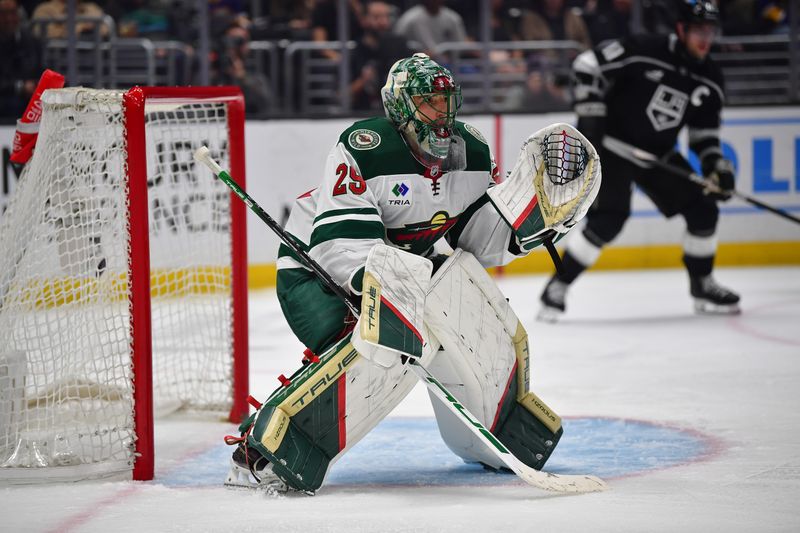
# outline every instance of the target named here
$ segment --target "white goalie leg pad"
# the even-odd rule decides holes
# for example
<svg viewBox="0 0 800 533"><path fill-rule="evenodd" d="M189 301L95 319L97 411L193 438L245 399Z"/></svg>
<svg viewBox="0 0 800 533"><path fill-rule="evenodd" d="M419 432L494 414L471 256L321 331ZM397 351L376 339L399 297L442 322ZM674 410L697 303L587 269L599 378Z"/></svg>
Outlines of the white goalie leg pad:
<svg viewBox="0 0 800 533"><path fill-rule="evenodd" d="M414 373L409 370L406 364L400 364L400 358L396 352L390 352L391 356L396 363L390 368L383 367L365 359L359 361L347 373L345 401L346 447L332 460L331 465L358 442L393 410L407 395L418 381Z"/></svg>
<svg viewBox="0 0 800 533"><path fill-rule="evenodd" d="M345 447L332 459L329 469L339 458L356 444L390 413L408 394L419 380L408 367L408 363L402 365L398 352L377 347L377 357L387 360L391 357L394 364L388 368L363 358L359 359L347 372L345 403ZM438 355L439 343L435 338L426 347L423 359L433 362Z"/></svg>
<svg viewBox="0 0 800 533"><path fill-rule="evenodd" d="M601 169L599 157L595 148L578 130L568 124L556 123L537 131L524 142L515 165L509 175L502 183L489 189L488 194L492 203L511 227L522 245L537 239L550 230L565 233L583 218L598 193L601 180Z"/></svg>
<svg viewBox="0 0 800 533"><path fill-rule="evenodd" d="M306 366L287 384L275 391L259 410L251 437L259 443L264 451L277 457L283 466L274 472L295 489L314 491L322 485L332 465L381 421L403 400L419 379L411 369L408 358L403 364L395 354L396 364L389 368L377 365L361 356L354 348L349 335L319 356L319 360Z"/></svg>
<svg viewBox="0 0 800 533"><path fill-rule="evenodd" d="M428 259L378 243L371 249L364 269L361 312L353 337L353 345L364 357L384 367L392 367L402 354L417 358L422 356L427 344L423 319L426 295L430 282L432 263Z"/></svg>
<svg viewBox="0 0 800 533"><path fill-rule="evenodd" d="M519 367L518 377L524 381L518 384L520 390L527 391L529 370L527 334L505 298L485 270L472 255L461 250L457 250L433 277L426 303L425 320L430 330L444 348L431 363L423 362L461 403L488 428L492 428L515 368ZM468 462L481 462L497 468L504 466L462 422L437 400L431 398L442 438L451 450Z"/></svg>

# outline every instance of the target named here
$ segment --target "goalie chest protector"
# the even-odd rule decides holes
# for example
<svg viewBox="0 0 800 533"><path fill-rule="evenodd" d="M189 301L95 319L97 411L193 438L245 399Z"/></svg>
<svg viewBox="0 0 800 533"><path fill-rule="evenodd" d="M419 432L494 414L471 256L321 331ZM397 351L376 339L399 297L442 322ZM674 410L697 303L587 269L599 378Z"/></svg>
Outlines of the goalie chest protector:
<svg viewBox="0 0 800 533"><path fill-rule="evenodd" d="M482 198L491 183L495 168L488 144L479 131L468 123L456 122L456 130L464 141L466 150L466 169L445 172L424 167L412 155L402 136L386 118L373 118L356 122L341 134L339 141L356 162L361 176L372 194L386 230L386 237L396 247L419 255L430 249L434 242L448 233L459 221L471 213L470 207Z"/></svg>

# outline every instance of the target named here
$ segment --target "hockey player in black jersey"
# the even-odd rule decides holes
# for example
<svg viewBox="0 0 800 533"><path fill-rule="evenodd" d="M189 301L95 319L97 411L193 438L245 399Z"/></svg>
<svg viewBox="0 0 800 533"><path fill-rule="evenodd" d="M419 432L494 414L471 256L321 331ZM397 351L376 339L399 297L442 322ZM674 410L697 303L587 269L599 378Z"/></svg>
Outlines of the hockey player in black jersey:
<svg viewBox="0 0 800 533"><path fill-rule="evenodd" d="M575 82L575 110L578 117L578 127L598 149L602 146L603 180L599 194L587 215L584 231L574 233L563 256L563 271L550 279L541 296L542 308L539 319L553 321L565 310L565 295L570 284L598 258L602 248L618 235L630 214L631 195L634 183L649 196L664 216L669 217L679 214L687 221L683 244L683 261L689 274L691 295L698 313L738 313L739 295L715 283L712 273L717 243L716 232L719 212L716 200L728 200L735 184L732 163L722 157L719 138L720 114L724 99L723 81L720 70L707 55L718 30L719 12L712 2L704 0L677 0L680 11L675 33L668 36L646 35L606 43L579 55L573 63ZM691 166L674 150L679 132L685 125L688 129L689 148L700 158L703 175L718 186L716 194L656 169L635 156L644 151L689 170Z"/></svg>

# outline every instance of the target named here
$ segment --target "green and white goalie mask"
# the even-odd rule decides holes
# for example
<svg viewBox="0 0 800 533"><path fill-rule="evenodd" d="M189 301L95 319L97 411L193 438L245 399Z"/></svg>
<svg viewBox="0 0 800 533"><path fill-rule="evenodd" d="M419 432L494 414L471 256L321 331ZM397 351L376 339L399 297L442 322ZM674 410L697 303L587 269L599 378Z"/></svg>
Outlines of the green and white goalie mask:
<svg viewBox="0 0 800 533"><path fill-rule="evenodd" d="M391 67L386 83L381 92L383 104L387 117L403 135L416 159L428 168L437 166L444 171L466 168L465 144L455 128L456 114L461 105L461 91L450 72L423 53L416 53L412 57L399 60Z"/></svg>

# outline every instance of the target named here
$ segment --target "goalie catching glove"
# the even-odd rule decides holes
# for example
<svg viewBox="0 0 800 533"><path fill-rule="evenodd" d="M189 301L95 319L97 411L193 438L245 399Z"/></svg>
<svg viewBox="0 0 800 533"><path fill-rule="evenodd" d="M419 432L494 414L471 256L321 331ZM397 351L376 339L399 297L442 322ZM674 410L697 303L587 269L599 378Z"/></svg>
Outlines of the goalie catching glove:
<svg viewBox="0 0 800 533"><path fill-rule="evenodd" d="M537 131L524 142L514 168L503 182L489 189L488 193L490 200L513 230L523 250L530 250L543 242L556 240L565 234L584 217L599 190L601 179L601 169L599 157L593 145L576 129L568 124L556 123Z"/></svg>

